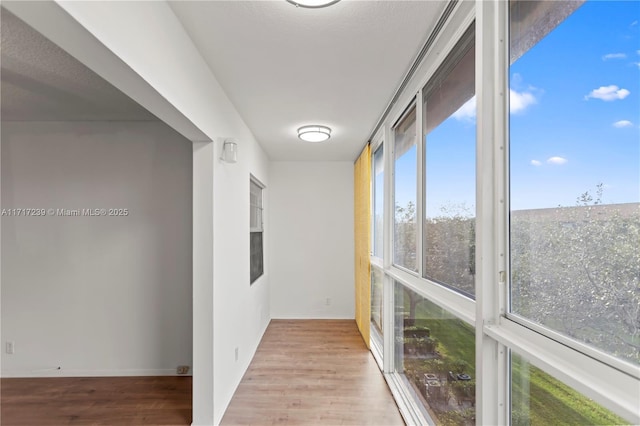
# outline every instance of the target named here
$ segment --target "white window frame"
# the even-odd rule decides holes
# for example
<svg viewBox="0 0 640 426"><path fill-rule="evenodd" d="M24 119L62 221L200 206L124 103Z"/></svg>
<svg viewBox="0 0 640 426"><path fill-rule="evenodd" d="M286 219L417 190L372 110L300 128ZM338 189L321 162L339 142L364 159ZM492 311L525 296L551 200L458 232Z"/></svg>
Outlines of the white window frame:
<svg viewBox="0 0 640 426"><path fill-rule="evenodd" d="M252 280L250 279L250 285L252 285L260 279L263 275L264 277L265 261L264 222L264 191L266 187L263 183L251 174L250 175L250 226L250 235L257 232L262 234L262 258L263 270L261 274ZM260 201L258 206L251 203L251 196L254 186L259 189L259 197ZM254 209L259 210L259 225L251 227L251 218L254 213ZM250 246L250 260L252 255Z"/></svg>
<svg viewBox="0 0 640 426"><path fill-rule="evenodd" d="M509 111L508 98L509 5L507 1L464 1L459 1L414 75L398 98L382 126L373 147L386 142L384 153L385 165L384 259L371 257L372 265L384 269L384 344L383 371L407 424L423 424L428 422L403 388L401 381L394 372L393 347L394 279L476 328L476 416L478 424L510 424L510 350L516 352L524 359L633 424L640 424L640 368L620 361L585 345L574 345L552 331L508 314L509 245L508 138ZM422 277L422 262L418 262L419 275L393 264L394 190L395 186L393 126L409 108L417 96L416 123L418 127L418 189L416 211L424 206L423 178L421 91L474 19L476 27L477 160L476 175L476 301ZM417 256L423 257L422 220L419 220Z"/></svg>
<svg viewBox="0 0 640 426"><path fill-rule="evenodd" d="M387 212L388 208L388 174L388 145L385 145L385 128L383 127L377 131L370 144L371 160L372 167L370 191L371 191L371 215L372 219L371 240L372 241L370 254L371 276L374 268L378 269L382 274L383 282L383 319L388 316L386 289L388 280L385 273L384 259L388 257L388 228ZM382 257L375 256L373 248L375 235L373 231L375 224L375 179L374 156L376 151L382 147L383 160L382 158L384 172L383 181L383 216ZM378 365L383 372L385 371L385 360L386 357L385 348L389 346L386 340L388 332L386 328L386 322L383 322L382 348L370 338L370 344L371 350Z"/></svg>
<svg viewBox="0 0 640 426"><path fill-rule="evenodd" d="M499 65L499 70L487 70L479 76L493 75L493 98L499 100L501 114L496 114L494 122L498 134L494 148L494 157L503 159L496 163L495 192L498 196L496 203L498 221L497 232L499 260L498 283L499 316L497 322L487 323L483 332L504 347L509 347L530 363L563 382L633 424L640 424L640 367L631 364L562 335L548 328L532 323L521 317L508 312L510 270L509 265L509 142L509 99L503 93L509 93L509 23L508 2L501 2L497 5L487 1L481 9L486 27L484 31L490 34L492 27L501 29L491 37L492 46L487 42L485 52L493 50L496 54L483 56Z"/></svg>
<svg viewBox="0 0 640 426"><path fill-rule="evenodd" d="M394 331L393 320L395 307L393 281L398 281L418 294L441 306L460 319L475 327L476 309L474 301L461 294L422 277L422 262L417 262L418 272L411 271L393 263L393 243L395 189L395 174L394 127L416 102L417 161L417 193L416 214L418 214L418 228L416 256L421 259L423 251L422 226L422 215L424 202L423 185L423 176L424 162L422 134L422 89L433 75L447 56L446 52L450 52L474 20L474 3L470 1L458 2L448 22L433 44L416 74L396 103L396 107L391 110L390 119L385 122L386 138L389 142L385 150L386 163L385 168L388 191L385 214L385 250L383 262L385 273L385 300L384 373L393 395L407 424L433 424L432 420L425 417L405 388L399 375L394 372Z"/></svg>
<svg viewBox="0 0 640 426"><path fill-rule="evenodd" d="M414 109L416 117L416 133L420 128L421 119L418 116L418 106L419 104L418 99L414 94L413 98L402 111L396 113L396 117L389 128L390 151L389 155L391 165L389 169L392 178L391 183L391 207L392 213L391 222L391 257L390 261L393 267L412 275L421 275L422 271L422 263L417 261L421 258L421 244L419 240L420 233L422 226L421 221L418 215L420 203L420 193L419 188L421 188L420 175L420 152L421 152L419 135L416 134L416 216L417 223L416 234L416 261L417 271L413 271L401 265L396 264L394 259L395 231L395 160L395 154L396 150L395 139L395 129Z"/></svg>
<svg viewBox="0 0 640 426"><path fill-rule="evenodd" d="M386 166L387 148L384 143L384 129L380 129L370 145L371 159L371 176L370 195L371 205L371 241L372 241L370 253L371 262L378 264L381 268L384 257L384 243L386 239L384 232L384 225L386 221L386 211L384 211L388 200L385 189L386 185L386 176L388 172ZM382 158L384 175L383 188L383 230L382 246L383 257L375 256L374 249L376 235L374 231L375 229L375 194L376 190L375 183L375 175L374 158L375 154L380 148L382 149L383 159Z"/></svg>

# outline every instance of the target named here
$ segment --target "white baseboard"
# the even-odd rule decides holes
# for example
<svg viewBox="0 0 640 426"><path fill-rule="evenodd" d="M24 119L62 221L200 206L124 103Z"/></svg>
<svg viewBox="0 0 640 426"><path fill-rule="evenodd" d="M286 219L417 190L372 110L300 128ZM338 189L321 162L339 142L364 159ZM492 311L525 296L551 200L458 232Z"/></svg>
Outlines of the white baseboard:
<svg viewBox="0 0 640 426"><path fill-rule="evenodd" d="M336 320L354 320L355 322L355 317L351 316L329 315L297 315L284 315L274 316L270 319L277 320Z"/></svg>
<svg viewBox="0 0 640 426"><path fill-rule="evenodd" d="M1 378L19 378L42 377L104 377L147 376L178 376L175 369L135 369L113 370L88 370L56 368L49 369L21 370L3 370L0 374ZM182 376L191 376L191 373Z"/></svg>

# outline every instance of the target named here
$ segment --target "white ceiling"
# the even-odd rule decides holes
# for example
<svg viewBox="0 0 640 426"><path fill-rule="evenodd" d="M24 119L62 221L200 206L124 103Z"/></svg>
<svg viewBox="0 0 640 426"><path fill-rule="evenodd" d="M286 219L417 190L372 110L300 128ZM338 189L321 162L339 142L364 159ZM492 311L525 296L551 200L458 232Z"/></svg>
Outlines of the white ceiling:
<svg viewBox="0 0 640 426"><path fill-rule="evenodd" d="M298 8L283 0L273 1L173 1L170 5L240 114L272 160L331 161L355 159L366 142L375 125L434 26L446 3L442 1L369 1L343 0L332 6L321 9ZM329 141L321 144L304 143L297 138L296 129L304 124L322 124L333 128L333 135Z"/></svg>
<svg viewBox="0 0 640 426"><path fill-rule="evenodd" d="M273 160L355 160L379 118L445 7L443 1L371 1L343 0L330 7L322 9L297 8L284 0L257 1L178 1L169 3L218 80L258 140ZM2 8L1 19L1 112L3 121L157 120L154 116L47 39ZM320 144L304 143L297 138L296 129L304 124L322 124L333 128L332 139Z"/></svg>
<svg viewBox="0 0 640 426"><path fill-rule="evenodd" d="M1 51L0 57L1 97L1 111L2 121L80 121L103 120L157 120L157 118L56 45L2 7L0 15Z"/></svg>

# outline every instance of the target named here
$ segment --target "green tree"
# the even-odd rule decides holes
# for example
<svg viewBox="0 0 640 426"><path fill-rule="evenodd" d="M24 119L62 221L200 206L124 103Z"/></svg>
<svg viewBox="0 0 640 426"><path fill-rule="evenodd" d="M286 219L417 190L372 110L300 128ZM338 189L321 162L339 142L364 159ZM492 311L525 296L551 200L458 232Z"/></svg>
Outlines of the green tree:
<svg viewBox="0 0 640 426"><path fill-rule="evenodd" d="M394 263L404 267L410 270L417 270L416 257L416 240L417 232L416 209L415 204L410 201L405 208L396 204L394 235Z"/></svg>
<svg viewBox="0 0 640 426"><path fill-rule="evenodd" d="M578 197L576 206L530 211L512 212L511 222L512 300L514 312L541 324L559 331L571 337L633 362L640 363L640 204L606 205L602 203L603 186L599 184L593 197L588 191Z"/></svg>
<svg viewBox="0 0 640 426"><path fill-rule="evenodd" d="M431 280L454 287L469 295L475 295L475 219L472 210L464 204L455 204L441 207L439 216L425 219L424 224L425 275Z"/></svg>

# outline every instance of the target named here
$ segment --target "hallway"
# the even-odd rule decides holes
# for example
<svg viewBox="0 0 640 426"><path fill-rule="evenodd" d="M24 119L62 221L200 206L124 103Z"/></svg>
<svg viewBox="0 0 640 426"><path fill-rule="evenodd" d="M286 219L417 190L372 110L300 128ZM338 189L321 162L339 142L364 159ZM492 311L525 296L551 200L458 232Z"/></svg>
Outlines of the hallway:
<svg viewBox="0 0 640 426"><path fill-rule="evenodd" d="M271 320L252 362L235 393L222 421L223 425L253 424L346 425L404 425L403 421L382 375L372 355L365 346L353 320Z"/></svg>

